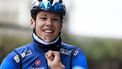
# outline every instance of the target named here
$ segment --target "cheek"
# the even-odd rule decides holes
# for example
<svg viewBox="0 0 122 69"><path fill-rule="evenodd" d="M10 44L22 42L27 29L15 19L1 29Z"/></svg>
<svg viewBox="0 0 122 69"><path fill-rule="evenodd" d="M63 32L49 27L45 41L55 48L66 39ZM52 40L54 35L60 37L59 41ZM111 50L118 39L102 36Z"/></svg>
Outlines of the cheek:
<svg viewBox="0 0 122 69"><path fill-rule="evenodd" d="M59 25L59 29L61 32L62 26L62 24Z"/></svg>
<svg viewBox="0 0 122 69"><path fill-rule="evenodd" d="M37 23L36 26L36 32L38 33L42 33L42 29L43 25L39 23Z"/></svg>
<svg viewBox="0 0 122 69"><path fill-rule="evenodd" d="M58 33L59 32L60 32L62 28L62 26L60 25L56 27Z"/></svg>
<svg viewBox="0 0 122 69"><path fill-rule="evenodd" d="M40 21L37 21L36 23L36 27L39 28L40 28L45 24Z"/></svg>

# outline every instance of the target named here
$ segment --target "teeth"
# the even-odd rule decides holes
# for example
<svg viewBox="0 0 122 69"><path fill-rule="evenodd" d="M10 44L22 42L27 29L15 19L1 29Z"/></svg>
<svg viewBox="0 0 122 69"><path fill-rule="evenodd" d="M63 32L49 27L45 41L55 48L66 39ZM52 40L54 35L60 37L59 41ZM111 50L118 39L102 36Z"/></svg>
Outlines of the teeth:
<svg viewBox="0 0 122 69"><path fill-rule="evenodd" d="M44 32L49 33L54 32L51 30L44 30Z"/></svg>

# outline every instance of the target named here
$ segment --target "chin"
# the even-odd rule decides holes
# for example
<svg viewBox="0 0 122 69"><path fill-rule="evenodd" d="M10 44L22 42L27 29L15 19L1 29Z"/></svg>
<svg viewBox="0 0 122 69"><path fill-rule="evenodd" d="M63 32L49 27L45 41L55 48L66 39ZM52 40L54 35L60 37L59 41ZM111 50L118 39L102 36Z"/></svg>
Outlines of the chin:
<svg viewBox="0 0 122 69"><path fill-rule="evenodd" d="M50 42L53 40L51 39L46 39L43 41Z"/></svg>
<svg viewBox="0 0 122 69"><path fill-rule="evenodd" d="M51 42L51 40L45 40L43 41L50 42Z"/></svg>

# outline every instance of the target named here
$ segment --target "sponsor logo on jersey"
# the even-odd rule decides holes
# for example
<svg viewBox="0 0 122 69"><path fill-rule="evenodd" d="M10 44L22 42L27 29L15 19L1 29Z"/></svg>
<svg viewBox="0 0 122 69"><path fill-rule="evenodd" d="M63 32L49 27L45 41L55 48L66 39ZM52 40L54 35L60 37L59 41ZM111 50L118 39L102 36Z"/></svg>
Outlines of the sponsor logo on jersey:
<svg viewBox="0 0 122 69"><path fill-rule="evenodd" d="M29 55L32 54L31 50L26 50L22 53L21 54L22 58L24 58L24 57Z"/></svg>
<svg viewBox="0 0 122 69"><path fill-rule="evenodd" d="M79 51L77 50L75 50L74 55L75 57L77 55Z"/></svg>
<svg viewBox="0 0 122 69"><path fill-rule="evenodd" d="M32 54L31 50L28 50L25 52L26 56L27 56L31 54Z"/></svg>
<svg viewBox="0 0 122 69"><path fill-rule="evenodd" d="M34 66L33 66L29 69L44 69L44 67L39 65L41 64L41 61L39 59L36 59L34 62Z"/></svg>
<svg viewBox="0 0 122 69"><path fill-rule="evenodd" d="M72 54L71 53L71 51L67 50L68 49L61 48L60 51L60 53L68 55Z"/></svg>
<svg viewBox="0 0 122 69"><path fill-rule="evenodd" d="M32 67L29 69L44 69L44 67Z"/></svg>
<svg viewBox="0 0 122 69"><path fill-rule="evenodd" d="M20 59L18 55L17 54L14 58L14 59L18 64L20 61Z"/></svg>
<svg viewBox="0 0 122 69"><path fill-rule="evenodd" d="M80 66L75 66L71 69L86 69Z"/></svg>
<svg viewBox="0 0 122 69"><path fill-rule="evenodd" d="M36 62L34 62L36 66L38 66L42 63L41 62L38 58L37 60L34 61Z"/></svg>

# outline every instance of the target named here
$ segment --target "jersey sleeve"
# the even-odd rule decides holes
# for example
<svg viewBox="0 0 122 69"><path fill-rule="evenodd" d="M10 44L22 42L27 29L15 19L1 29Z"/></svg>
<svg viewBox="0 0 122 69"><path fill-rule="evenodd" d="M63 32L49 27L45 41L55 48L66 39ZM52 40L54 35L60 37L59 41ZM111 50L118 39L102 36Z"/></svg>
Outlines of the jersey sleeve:
<svg viewBox="0 0 122 69"><path fill-rule="evenodd" d="M82 52L80 48L79 48L75 50L73 54L72 63L72 69L88 69L87 61L85 56L83 52Z"/></svg>
<svg viewBox="0 0 122 69"><path fill-rule="evenodd" d="M20 60L18 55L13 51L14 52L9 53L3 60L0 66L0 69L19 69L19 64Z"/></svg>

